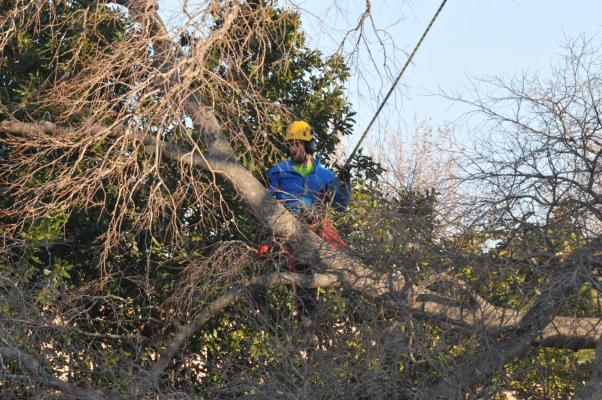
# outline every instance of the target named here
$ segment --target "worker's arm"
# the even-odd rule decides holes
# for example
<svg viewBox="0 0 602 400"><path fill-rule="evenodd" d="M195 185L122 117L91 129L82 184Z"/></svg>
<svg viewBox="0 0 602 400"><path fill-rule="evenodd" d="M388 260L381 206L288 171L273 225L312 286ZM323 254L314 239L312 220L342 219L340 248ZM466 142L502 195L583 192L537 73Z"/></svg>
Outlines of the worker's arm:
<svg viewBox="0 0 602 400"><path fill-rule="evenodd" d="M332 206L338 211L343 211L347 208L351 198L352 189L351 180L351 176L349 172L345 173L340 173L338 177L334 177L328 186L328 190L333 196Z"/></svg>

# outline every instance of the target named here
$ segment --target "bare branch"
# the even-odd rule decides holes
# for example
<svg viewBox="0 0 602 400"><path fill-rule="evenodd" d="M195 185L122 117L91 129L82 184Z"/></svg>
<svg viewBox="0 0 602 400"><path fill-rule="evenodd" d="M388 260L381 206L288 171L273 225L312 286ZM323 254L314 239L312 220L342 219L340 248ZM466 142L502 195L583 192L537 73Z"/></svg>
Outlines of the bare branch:
<svg viewBox="0 0 602 400"><path fill-rule="evenodd" d="M4 347L0 347L0 362L4 370L6 370L6 361L14 362L21 368L29 372L30 376L38 383L53 389L59 390L71 398L84 400L88 399L93 400L101 400L106 398L102 394L96 391L79 387L66 382L61 381L57 379L45 370L41 364L32 356L22 351L15 348Z"/></svg>

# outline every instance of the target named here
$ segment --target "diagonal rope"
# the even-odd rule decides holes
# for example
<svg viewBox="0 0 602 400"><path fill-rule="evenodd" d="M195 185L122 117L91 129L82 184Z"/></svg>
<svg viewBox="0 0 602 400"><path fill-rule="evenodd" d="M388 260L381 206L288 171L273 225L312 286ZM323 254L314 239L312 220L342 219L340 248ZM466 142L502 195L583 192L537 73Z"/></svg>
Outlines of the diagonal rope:
<svg viewBox="0 0 602 400"><path fill-rule="evenodd" d="M372 118L346 162L343 169L347 169L351 161L354 157L360 145L365 138L368 132L377 118L390 96L408 67L420 46L430 30L435 21L441 12L447 0L443 0L441 4L424 32L398 75Z"/></svg>

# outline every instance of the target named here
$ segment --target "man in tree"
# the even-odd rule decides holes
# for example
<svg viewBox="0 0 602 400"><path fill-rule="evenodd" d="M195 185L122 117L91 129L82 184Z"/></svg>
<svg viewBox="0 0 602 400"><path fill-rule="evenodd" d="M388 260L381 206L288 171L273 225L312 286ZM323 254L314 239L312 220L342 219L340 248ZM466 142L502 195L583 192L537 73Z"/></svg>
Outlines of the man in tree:
<svg viewBox="0 0 602 400"><path fill-rule="evenodd" d="M309 124L304 121L294 121L287 128L285 139L290 159L280 162L269 170L268 175L270 184L269 192L283 203L285 207L302 221L309 224L313 231L321 237L335 249L347 246L333 227L331 222L324 217L326 208L331 205L338 211L345 211L351 196L350 172L345 170L340 173L338 177L329 169L321 165L319 158L313 156L316 150L314 135ZM303 325L311 325L310 317L314 308L317 290L299 288L298 293L298 308L299 316ZM288 264L291 269L300 272L310 272L312 268L308 265L301 265L294 261L294 255L287 254Z"/></svg>

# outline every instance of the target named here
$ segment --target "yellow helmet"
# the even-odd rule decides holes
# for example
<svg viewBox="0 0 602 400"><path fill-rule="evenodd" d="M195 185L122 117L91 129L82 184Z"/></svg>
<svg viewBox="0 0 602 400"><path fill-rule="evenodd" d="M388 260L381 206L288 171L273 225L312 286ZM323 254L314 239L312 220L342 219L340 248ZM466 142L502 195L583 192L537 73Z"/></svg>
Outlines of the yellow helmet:
<svg viewBox="0 0 602 400"><path fill-rule="evenodd" d="M304 121L294 121L288 126L285 137L285 140L294 140L311 141L313 138L313 136L310 125Z"/></svg>

